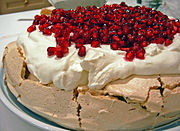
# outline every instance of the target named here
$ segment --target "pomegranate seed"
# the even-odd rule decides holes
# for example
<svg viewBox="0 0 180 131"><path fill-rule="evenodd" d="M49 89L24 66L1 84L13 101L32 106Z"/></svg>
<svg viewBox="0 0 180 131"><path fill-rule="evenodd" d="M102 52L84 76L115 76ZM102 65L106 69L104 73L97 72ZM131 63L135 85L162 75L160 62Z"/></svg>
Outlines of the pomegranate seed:
<svg viewBox="0 0 180 131"><path fill-rule="evenodd" d="M54 47L48 47L47 50L48 56L51 56L55 55L56 48Z"/></svg>
<svg viewBox="0 0 180 131"><path fill-rule="evenodd" d="M39 23L39 21L35 20L33 21L33 25L38 25Z"/></svg>
<svg viewBox="0 0 180 131"><path fill-rule="evenodd" d="M108 35L105 35L102 39L103 42L106 43L108 42Z"/></svg>
<svg viewBox="0 0 180 131"><path fill-rule="evenodd" d="M176 33L178 29L178 27L174 26L173 26L173 29Z"/></svg>
<svg viewBox="0 0 180 131"><path fill-rule="evenodd" d="M180 27L180 21L178 21L174 24L178 27Z"/></svg>
<svg viewBox="0 0 180 131"><path fill-rule="evenodd" d="M114 36L112 35L117 35L116 31L109 31L109 35Z"/></svg>
<svg viewBox="0 0 180 131"><path fill-rule="evenodd" d="M165 46L168 46L173 43L172 42L170 39L166 39L165 42Z"/></svg>
<svg viewBox="0 0 180 131"><path fill-rule="evenodd" d="M116 33L121 36L123 34L122 30L120 30Z"/></svg>
<svg viewBox="0 0 180 131"><path fill-rule="evenodd" d="M98 38L98 33L96 32L95 31L92 35L93 38L96 39Z"/></svg>
<svg viewBox="0 0 180 131"><path fill-rule="evenodd" d="M147 40L146 39L144 36L140 35L139 37L138 35L138 42L140 42L140 43Z"/></svg>
<svg viewBox="0 0 180 131"><path fill-rule="evenodd" d="M137 51L136 54L136 58L140 59L144 59L145 58L144 53L145 55L145 51L142 49L141 49Z"/></svg>
<svg viewBox="0 0 180 131"><path fill-rule="evenodd" d="M26 30L30 33L36 30L36 26L34 25L32 25Z"/></svg>
<svg viewBox="0 0 180 131"><path fill-rule="evenodd" d="M165 38L160 37L156 39L156 43L159 44L163 44L165 40L163 39Z"/></svg>
<svg viewBox="0 0 180 131"><path fill-rule="evenodd" d="M133 36L130 34L128 34L128 39L130 42L134 42L134 36Z"/></svg>
<svg viewBox="0 0 180 131"><path fill-rule="evenodd" d="M133 60L135 56L133 52L132 51L128 51L125 56L125 59L129 61L132 61Z"/></svg>
<svg viewBox="0 0 180 131"><path fill-rule="evenodd" d="M146 34L148 38L152 36L152 34L153 34L151 30L147 30Z"/></svg>
<svg viewBox="0 0 180 131"><path fill-rule="evenodd" d="M127 51L126 52L130 51L130 48L119 48L123 51Z"/></svg>
<svg viewBox="0 0 180 131"><path fill-rule="evenodd" d="M78 54L80 57L84 57L86 54L86 47L85 46L81 46L79 49Z"/></svg>
<svg viewBox="0 0 180 131"><path fill-rule="evenodd" d="M91 47L95 47L95 48L100 46L100 41L97 41L95 40L91 42Z"/></svg>
<svg viewBox="0 0 180 131"><path fill-rule="evenodd" d="M147 47L148 44L149 46L149 42L145 41L143 41L143 42L139 44L143 47Z"/></svg>
<svg viewBox="0 0 180 131"><path fill-rule="evenodd" d="M56 49L55 54L57 57L58 58L62 58L63 56L63 54L61 46L57 46Z"/></svg>
<svg viewBox="0 0 180 131"><path fill-rule="evenodd" d="M84 25L84 30L88 31L87 30L89 29L88 25Z"/></svg>
<svg viewBox="0 0 180 131"><path fill-rule="evenodd" d="M119 40L120 42L120 38L119 37L115 35L114 37L113 35L113 40L118 42Z"/></svg>
<svg viewBox="0 0 180 131"><path fill-rule="evenodd" d="M85 40L83 39L78 39L74 42L81 44L84 44L85 42Z"/></svg>
<svg viewBox="0 0 180 131"><path fill-rule="evenodd" d="M44 28L43 25L39 25L39 27L38 27L41 32Z"/></svg>
<svg viewBox="0 0 180 131"><path fill-rule="evenodd" d="M118 47L117 43L114 43L114 41L111 45L111 49L116 50L118 49Z"/></svg>
<svg viewBox="0 0 180 131"><path fill-rule="evenodd" d="M62 47L64 48L68 48L69 45L69 41L65 40L66 41L62 41Z"/></svg>
<svg viewBox="0 0 180 131"><path fill-rule="evenodd" d="M49 29L47 28L43 30L43 34L46 35L51 35L52 33L53 32Z"/></svg>
<svg viewBox="0 0 180 131"><path fill-rule="evenodd" d="M56 51L55 53L57 57L58 58L62 58L63 56L63 52L61 51Z"/></svg>
<svg viewBox="0 0 180 131"><path fill-rule="evenodd" d="M63 36L62 35L60 31L58 32L56 32L54 36L56 38L61 37L59 36Z"/></svg>
<svg viewBox="0 0 180 131"><path fill-rule="evenodd" d="M179 27L177 32L180 33L180 27Z"/></svg>
<svg viewBox="0 0 180 131"><path fill-rule="evenodd" d="M49 24L44 24L42 25L44 29L45 28L49 26Z"/></svg>
<svg viewBox="0 0 180 131"><path fill-rule="evenodd" d="M64 42L65 38L63 37L57 37L56 40L57 45L61 45L62 43L63 40Z"/></svg>
<svg viewBox="0 0 180 131"><path fill-rule="evenodd" d="M62 53L65 54L69 53L69 48L62 48Z"/></svg>
<svg viewBox="0 0 180 131"><path fill-rule="evenodd" d="M79 48L83 46L83 44L78 43L74 46L77 48Z"/></svg>
<svg viewBox="0 0 180 131"><path fill-rule="evenodd" d="M41 25L45 24L45 23L48 21L44 18L40 20L39 23Z"/></svg>
<svg viewBox="0 0 180 131"><path fill-rule="evenodd" d="M34 19L37 20L41 20L42 17L38 15L35 15Z"/></svg>
<svg viewBox="0 0 180 131"><path fill-rule="evenodd" d="M123 32L124 34L128 34L130 30L131 29L127 26L129 25L125 25L124 27L123 25Z"/></svg>
<svg viewBox="0 0 180 131"><path fill-rule="evenodd" d="M118 43L121 47L125 46L125 42L121 40L121 41L118 42Z"/></svg>

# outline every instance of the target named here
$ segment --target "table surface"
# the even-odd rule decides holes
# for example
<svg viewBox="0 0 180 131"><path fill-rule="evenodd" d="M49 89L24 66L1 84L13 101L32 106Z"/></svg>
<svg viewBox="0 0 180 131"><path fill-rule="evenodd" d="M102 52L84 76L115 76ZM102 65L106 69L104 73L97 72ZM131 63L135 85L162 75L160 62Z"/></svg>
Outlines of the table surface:
<svg viewBox="0 0 180 131"><path fill-rule="evenodd" d="M27 28L30 24L31 26L32 21L19 21L19 19L32 19L35 15L40 13L40 10L30 10L32 11L27 11L23 12L8 14L4 15L0 15L0 61L2 60L2 56L5 46L9 43L13 41L16 41L17 38L20 33L26 31ZM20 118L15 115L15 114L8 110L6 106L0 101L0 131L26 131L30 130L37 131L43 131L39 129L30 125L25 122ZM114 1L118 2L116 1L118 0L109 0L108 4L109 3L114 3ZM2 62L0 62L0 67L2 67ZM179 2L179 6L180 4L180 0L178 0ZM131 4L135 4L133 1ZM13 125L14 121L16 121L15 124L14 123ZM11 126L10 125L9 127L10 123L12 123ZM180 12L179 9L178 12ZM165 0L167 1L169 0ZM118 1L119 3L119 0Z"/></svg>

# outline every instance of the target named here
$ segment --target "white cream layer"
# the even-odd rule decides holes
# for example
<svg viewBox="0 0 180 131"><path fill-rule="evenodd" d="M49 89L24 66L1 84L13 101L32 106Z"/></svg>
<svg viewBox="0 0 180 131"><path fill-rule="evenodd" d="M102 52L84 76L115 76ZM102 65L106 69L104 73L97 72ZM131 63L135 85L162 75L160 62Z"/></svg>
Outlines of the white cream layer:
<svg viewBox="0 0 180 131"><path fill-rule="evenodd" d="M128 62L123 59L125 52L121 51L115 51L111 49L109 45L102 45L101 48L95 48L89 47L91 46L86 44L87 52L85 57L78 57L78 51L73 44L70 48L70 52L64 57L60 59L57 59L56 56L50 57L47 56L47 48L56 46L54 35L48 36L43 35L40 31L35 31L30 34L26 32L18 37L17 44L23 46L25 51L27 65L30 72L39 79L41 83L46 84L53 82L55 86L66 90L70 90L74 89L79 85L83 85L87 84L91 89L100 89L104 87L108 83L115 80L119 79L123 79L133 74L142 75L167 74L180 74L180 35L177 34L171 45L167 47L161 46L163 45L151 44L145 48L146 52L146 56L145 60L134 59L134 62Z"/></svg>

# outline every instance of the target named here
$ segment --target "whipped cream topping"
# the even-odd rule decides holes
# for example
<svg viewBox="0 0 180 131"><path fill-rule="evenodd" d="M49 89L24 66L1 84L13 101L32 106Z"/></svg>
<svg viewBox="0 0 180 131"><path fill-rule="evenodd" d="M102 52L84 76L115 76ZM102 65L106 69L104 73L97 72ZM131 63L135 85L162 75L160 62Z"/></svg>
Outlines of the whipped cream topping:
<svg viewBox="0 0 180 131"><path fill-rule="evenodd" d="M23 46L25 51L26 59L27 66L30 72L39 79L41 83L46 84L53 82L55 86L65 90L71 90L75 88L80 85L88 85L89 88L94 89L100 89L104 87L108 83L115 80L119 79L123 79L133 74L140 75L168 74L180 74L180 35L176 34L172 44L170 46L166 47L162 45L155 44L151 44L145 48L146 53L144 60L135 59L131 62L127 62L124 58L125 52L118 50L117 51L110 49L110 45L101 45L101 48L93 48L89 45L85 45L87 49L86 56L84 57L78 57L78 51L73 44L69 49L69 53L64 57L59 59L55 57L57 56L48 57L47 52L47 47L56 47L56 42L54 36L46 36L37 30L29 34L28 32L21 34L16 43Z"/></svg>

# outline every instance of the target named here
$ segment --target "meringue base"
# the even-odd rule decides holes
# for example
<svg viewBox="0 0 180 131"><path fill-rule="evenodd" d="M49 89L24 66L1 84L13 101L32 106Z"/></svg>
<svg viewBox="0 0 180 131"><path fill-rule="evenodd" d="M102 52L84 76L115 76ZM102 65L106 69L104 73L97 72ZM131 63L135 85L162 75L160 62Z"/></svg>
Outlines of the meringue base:
<svg viewBox="0 0 180 131"><path fill-rule="evenodd" d="M91 90L86 86L79 87L72 91L65 91L55 87L52 83L45 85L41 84L27 69L25 61L25 55L22 47L17 47L16 42L8 44L5 50L3 58L4 78L10 90L16 97L18 101L31 110L36 113L60 125L71 129L82 130L129 130L152 129L159 126L180 118L180 75L165 75L143 76L134 75L122 80L117 80L110 83L101 90Z"/></svg>

